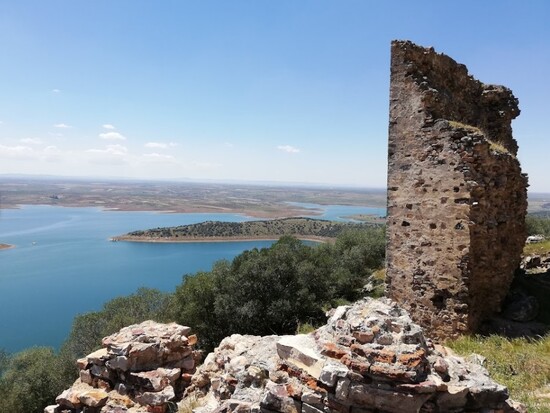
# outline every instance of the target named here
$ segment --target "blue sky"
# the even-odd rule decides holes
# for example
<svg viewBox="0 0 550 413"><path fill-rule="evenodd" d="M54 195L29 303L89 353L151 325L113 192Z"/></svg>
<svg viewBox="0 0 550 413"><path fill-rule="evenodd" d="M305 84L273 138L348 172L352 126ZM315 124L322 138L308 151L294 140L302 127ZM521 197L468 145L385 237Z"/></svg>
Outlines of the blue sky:
<svg viewBox="0 0 550 413"><path fill-rule="evenodd" d="M0 173L14 173L141 178L284 181L377 187L385 187L390 45L391 39L408 39L447 54L468 66L470 73L485 83L505 84L520 100L521 116L512 123L523 168L530 176L531 190L550 192L548 175L550 98L550 1L381 1L265 0L201 1L97 0L93 1L55 0L5 0L0 3Z"/></svg>

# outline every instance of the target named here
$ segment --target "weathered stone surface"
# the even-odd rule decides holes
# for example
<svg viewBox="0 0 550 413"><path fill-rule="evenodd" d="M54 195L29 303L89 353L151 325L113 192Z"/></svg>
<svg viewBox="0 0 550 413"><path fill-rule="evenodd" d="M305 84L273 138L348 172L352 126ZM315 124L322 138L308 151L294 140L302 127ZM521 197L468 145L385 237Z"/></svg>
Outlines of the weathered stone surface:
<svg viewBox="0 0 550 413"><path fill-rule="evenodd" d="M140 393L135 396L135 400L139 403L143 405L148 405L155 406L162 405L171 400L175 399L175 394L173 386L168 385L159 391L151 392L146 392Z"/></svg>
<svg viewBox="0 0 550 413"><path fill-rule="evenodd" d="M308 374L317 379L321 376L321 371L324 367L324 363L321 359L321 355L315 350L315 342L313 337L305 335L297 335L295 336L289 336L281 338L277 344L277 352L280 358L303 370Z"/></svg>
<svg viewBox="0 0 550 413"><path fill-rule="evenodd" d="M108 399L108 395L105 391L98 389L87 391L79 395L79 399L82 405L92 407L101 407L105 405Z"/></svg>
<svg viewBox="0 0 550 413"><path fill-rule="evenodd" d="M191 343L196 343L196 336L189 340L186 336L191 329L175 324L161 324L151 321L147 321L138 325L134 325L124 328L117 333L103 339L104 347L79 360L80 378L56 399L58 406L49 407L56 412L79 412L83 409L89 412L114 413L132 413L157 411L164 413L168 402L182 395L184 389L190 383L191 374L195 372L195 360L199 359L198 353L193 351Z"/></svg>
<svg viewBox="0 0 550 413"><path fill-rule="evenodd" d="M389 299L364 299L352 305L340 307L333 311L327 324L309 335L259 337L234 335L223 340L218 348L206 358L193 377L192 384L186 391L187 396L206 401L199 413L230 412L232 406L244 412L318 413L413 412L514 412L507 400L506 389L491 380L486 371L473 357L470 361L458 357L442 346L435 346L425 338L422 329L412 321L407 313ZM368 332L370 339L360 342L357 338L360 332ZM317 374L312 374L311 365L322 366Z"/></svg>
<svg viewBox="0 0 550 413"><path fill-rule="evenodd" d="M189 343L186 336L191 329L174 323L168 324L159 324L152 321L147 321L138 325L131 326L121 329L119 333L114 334L103 339L102 343L110 355L119 356L108 361L112 368L134 371L148 370L156 366L179 360L191 354Z"/></svg>
<svg viewBox="0 0 550 413"><path fill-rule="evenodd" d="M506 87L485 85L469 76L466 68L448 57L405 41L394 41L392 45L388 177L387 262L387 295L409 311L413 319L425 328L432 338L441 339L476 330L484 319L499 311L519 262L526 235L525 225L527 180L516 158L517 145L511 134L511 120L519 114L517 100Z"/></svg>

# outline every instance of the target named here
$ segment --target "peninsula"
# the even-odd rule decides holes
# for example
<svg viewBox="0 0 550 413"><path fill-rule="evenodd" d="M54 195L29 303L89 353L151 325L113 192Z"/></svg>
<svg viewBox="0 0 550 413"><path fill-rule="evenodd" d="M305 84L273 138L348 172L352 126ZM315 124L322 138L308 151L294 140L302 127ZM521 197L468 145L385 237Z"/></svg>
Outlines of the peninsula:
<svg viewBox="0 0 550 413"><path fill-rule="evenodd" d="M158 242L204 242L227 241L270 240L275 240L286 235L293 236L302 240L327 241L335 238L343 231L349 229L366 228L374 225L367 223L357 223L339 222L306 218L284 218L280 219L251 221L241 223L233 222L208 221L195 224L134 231L124 235L113 237L111 241Z"/></svg>

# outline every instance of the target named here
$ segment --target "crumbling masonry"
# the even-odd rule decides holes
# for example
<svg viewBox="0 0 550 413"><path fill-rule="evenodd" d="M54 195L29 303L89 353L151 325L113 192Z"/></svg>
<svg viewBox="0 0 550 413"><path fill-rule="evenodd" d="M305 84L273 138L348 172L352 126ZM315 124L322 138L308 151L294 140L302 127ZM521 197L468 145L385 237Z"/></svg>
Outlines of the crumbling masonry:
<svg viewBox="0 0 550 413"><path fill-rule="evenodd" d="M425 328L430 336L441 339L475 331L484 319L499 311L503 299L507 293L526 238L525 217L527 206L527 178L516 159L517 145L512 136L511 122L519 113L518 102L509 89L501 86L485 85L468 74L467 68L449 57L406 41L394 41L392 45L391 67L388 185L387 295L409 311L413 319Z"/></svg>

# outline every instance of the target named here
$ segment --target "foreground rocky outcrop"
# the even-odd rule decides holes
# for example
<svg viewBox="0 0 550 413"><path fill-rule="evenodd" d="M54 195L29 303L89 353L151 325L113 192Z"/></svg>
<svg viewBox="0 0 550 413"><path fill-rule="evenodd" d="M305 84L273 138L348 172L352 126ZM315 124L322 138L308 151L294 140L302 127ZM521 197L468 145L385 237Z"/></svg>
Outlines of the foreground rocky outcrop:
<svg viewBox="0 0 550 413"><path fill-rule="evenodd" d="M393 41L392 46L390 92L390 110L388 160L387 283L386 294L408 310L415 321L424 327L431 337L441 340L477 331L483 321L498 313L512 283L514 271L518 266L526 238L527 180L516 157L518 146L512 135L511 121L519 114L518 101L507 87L483 84L472 77L465 66L431 48L424 48L407 41Z"/></svg>
<svg viewBox="0 0 550 413"><path fill-rule="evenodd" d="M146 321L140 324L123 328L120 332L104 338L102 342L103 348L77 361L81 376L71 387L56 398L57 405L46 407L45 413L72 413L76 412L95 413L114 413L165 412L170 402L181 399L184 390L189 383L201 354L193 349L197 337L189 335L191 328L173 324L161 324L151 321Z"/></svg>
<svg viewBox="0 0 550 413"><path fill-rule="evenodd" d="M45 413L130 413L175 411L179 400L198 413L222 412L341 413L426 413L459 412L508 413L525 411L521 406L509 400L506 388L491 380L486 370L479 364L482 358L474 355L467 359L456 356L446 348L434 344L424 336L423 330L411 320L407 312L388 299L374 299L366 298L352 305L339 307L333 311L326 325L307 335L262 337L235 335L225 338L197 370L198 353L192 347L196 339L188 335L190 329L173 323L165 325L150 321L124 328L118 333L104 339L102 349L79 360L80 378L56 399L58 404L45 409Z"/></svg>
<svg viewBox="0 0 550 413"><path fill-rule="evenodd" d="M186 392L187 397L195 399L203 406L194 410L201 413L216 412L261 412L306 413L335 412L341 413L386 412L402 413L417 412L508 412L521 411L521 407L509 400L506 388L491 380L486 370L479 363L480 356L473 356L467 360L453 354L446 348L435 345L425 337L421 328L412 322L408 314L389 299L364 299L351 306L343 306L335 310L325 326L308 335L262 337L234 335L223 340L217 349L206 357L204 364L195 373Z"/></svg>

